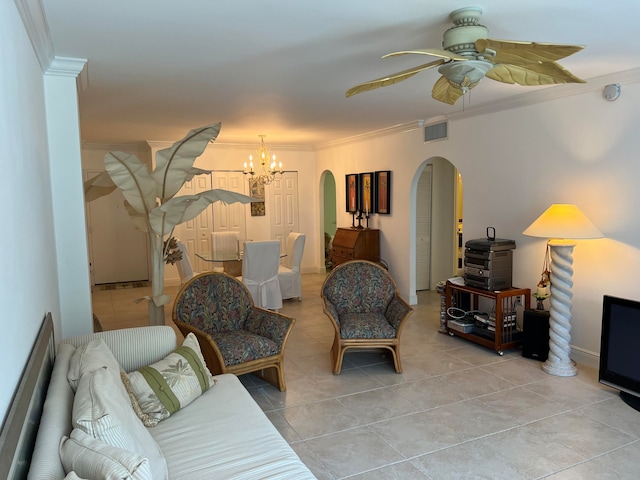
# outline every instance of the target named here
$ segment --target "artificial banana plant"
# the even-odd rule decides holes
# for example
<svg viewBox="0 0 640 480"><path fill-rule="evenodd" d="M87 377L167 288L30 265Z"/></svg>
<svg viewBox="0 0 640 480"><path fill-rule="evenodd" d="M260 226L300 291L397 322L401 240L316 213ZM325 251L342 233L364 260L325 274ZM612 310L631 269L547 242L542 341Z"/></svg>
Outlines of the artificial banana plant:
<svg viewBox="0 0 640 480"><path fill-rule="evenodd" d="M121 152L108 152L104 158L105 171L86 181L84 185L85 201L89 202L112 192L119 187L125 198L125 208L136 227L148 234L151 250L152 280L152 295L142 298L148 300L149 321L150 325L164 325L164 305L170 302L170 297L164 293L165 238L171 237L175 226L196 217L210 204L219 201L226 203L248 203L257 199L223 189L213 189L193 195L175 196L186 182L191 180L195 175L207 174L211 172L193 167L195 159L203 153L208 143L214 141L219 133L222 124L218 123L191 130L182 140L176 142L169 148L156 152L156 167L151 173L148 167L134 155Z"/></svg>

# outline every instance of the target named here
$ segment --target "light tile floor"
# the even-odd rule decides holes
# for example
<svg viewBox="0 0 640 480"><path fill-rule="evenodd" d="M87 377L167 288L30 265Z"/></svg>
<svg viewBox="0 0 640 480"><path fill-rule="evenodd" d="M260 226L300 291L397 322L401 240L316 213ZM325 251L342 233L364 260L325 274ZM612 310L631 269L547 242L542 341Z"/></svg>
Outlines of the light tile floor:
<svg viewBox="0 0 640 480"><path fill-rule="evenodd" d="M402 335L403 374L396 374L387 355L376 351L346 354L341 375L332 375L329 353L333 330L323 312L319 294L324 275L303 275L303 301L285 301L282 312L298 319L287 344L285 369L287 389L284 393L248 374L240 379L283 436L319 479L507 479L512 480L546 478L556 480L593 479L637 480L640 476L640 414L622 402L615 391L597 383L597 370L580 365L577 377L563 378L544 374L538 361L523 358L517 349L502 355L459 338L438 333L440 301L436 292L419 292L419 302ZM94 310L105 329L146 325L146 304L133 305L132 300L148 292L143 288L93 292ZM166 319L170 323L171 309L168 305ZM174 295L176 288L168 287L166 292Z"/></svg>

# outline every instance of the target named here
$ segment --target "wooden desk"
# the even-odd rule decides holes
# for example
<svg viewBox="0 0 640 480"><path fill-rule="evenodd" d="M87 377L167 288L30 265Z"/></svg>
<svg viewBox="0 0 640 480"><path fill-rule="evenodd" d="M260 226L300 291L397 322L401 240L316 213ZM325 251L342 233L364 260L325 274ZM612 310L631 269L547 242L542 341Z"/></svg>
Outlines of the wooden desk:
<svg viewBox="0 0 640 480"><path fill-rule="evenodd" d="M379 241L379 229L338 228L334 237L330 254L333 268L347 261L356 259L369 260L375 262L379 262L380 258Z"/></svg>

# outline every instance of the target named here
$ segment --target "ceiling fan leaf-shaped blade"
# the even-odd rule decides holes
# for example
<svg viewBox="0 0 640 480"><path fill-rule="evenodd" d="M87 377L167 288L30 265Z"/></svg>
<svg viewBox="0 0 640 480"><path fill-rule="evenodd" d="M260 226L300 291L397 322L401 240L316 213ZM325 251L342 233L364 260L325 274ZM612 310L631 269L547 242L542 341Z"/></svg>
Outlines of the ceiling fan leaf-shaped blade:
<svg viewBox="0 0 640 480"><path fill-rule="evenodd" d="M385 58L402 55L411 54L429 55L443 58L447 59L464 61L469 59L467 57L461 56L449 51L441 49L417 49L413 50L410 50L394 52L385 55L380 58Z"/></svg>
<svg viewBox="0 0 640 480"><path fill-rule="evenodd" d="M465 93L461 87L453 84L443 76L441 76L434 85L432 89L432 96L435 100L452 105ZM476 86L478 82L464 87L468 90Z"/></svg>
<svg viewBox="0 0 640 480"><path fill-rule="evenodd" d="M424 70L438 66L446 62L443 58L435 61L412 68L370 81L351 87L344 96L349 97L359 93L394 84L407 79Z"/></svg>
<svg viewBox="0 0 640 480"><path fill-rule="evenodd" d="M540 63L531 63L526 66L505 64L497 65L486 74L487 77L500 82L512 84L516 83L525 86L533 86L548 85L566 83L586 83L585 81L577 77L570 72L554 62Z"/></svg>
<svg viewBox="0 0 640 480"><path fill-rule="evenodd" d="M489 56L487 59L494 63L505 63L519 65L534 62L549 62L559 60L582 50L585 46L577 45L567 45L547 43L496 40L486 39L479 39L475 42L477 51L481 53L487 50L496 52L495 56Z"/></svg>

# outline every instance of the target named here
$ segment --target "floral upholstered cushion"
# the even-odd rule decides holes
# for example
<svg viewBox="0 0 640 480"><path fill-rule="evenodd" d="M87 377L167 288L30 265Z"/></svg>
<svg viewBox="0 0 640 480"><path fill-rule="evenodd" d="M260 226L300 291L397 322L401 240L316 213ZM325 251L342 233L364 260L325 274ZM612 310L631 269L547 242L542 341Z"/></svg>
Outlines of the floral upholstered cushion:
<svg viewBox="0 0 640 480"><path fill-rule="evenodd" d="M375 339L392 338L396 337L396 330L389 322L384 315L377 313L347 313L340 316L340 332L341 338Z"/></svg>
<svg viewBox="0 0 640 480"><path fill-rule="evenodd" d="M199 344L194 334L190 332L185 339L182 345L163 359L153 364L121 376L135 410L145 426L151 427L190 403L216 383L206 365Z"/></svg>
<svg viewBox="0 0 640 480"><path fill-rule="evenodd" d="M339 266L334 275L329 276L324 284L322 294L334 305L340 318L347 313L357 313L374 312L384 314L390 302L395 295L397 289L390 276L381 268L368 262L350 262Z"/></svg>
<svg viewBox="0 0 640 480"><path fill-rule="evenodd" d="M224 332L216 333L212 335L225 361L225 365L230 366L235 365L257 359L271 356L280 353L280 349L278 344L268 338L254 334L241 330L230 332Z"/></svg>
<svg viewBox="0 0 640 480"><path fill-rule="evenodd" d="M177 319L185 322L209 334L226 331L243 329L246 321L252 310L253 303L249 292L242 283L225 275L206 275L198 278L191 283L189 287L183 291L175 306L175 314Z"/></svg>

